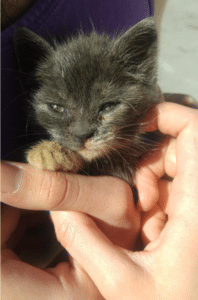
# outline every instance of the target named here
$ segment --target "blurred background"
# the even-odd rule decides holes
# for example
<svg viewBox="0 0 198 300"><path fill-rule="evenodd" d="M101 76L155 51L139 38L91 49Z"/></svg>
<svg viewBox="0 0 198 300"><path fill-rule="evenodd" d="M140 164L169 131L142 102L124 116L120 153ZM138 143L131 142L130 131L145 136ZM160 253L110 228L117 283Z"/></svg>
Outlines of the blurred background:
<svg viewBox="0 0 198 300"><path fill-rule="evenodd" d="M198 101L198 0L167 0L167 3L162 21L160 44L159 61L159 84L163 92L180 93L188 94L194 97Z"/></svg>

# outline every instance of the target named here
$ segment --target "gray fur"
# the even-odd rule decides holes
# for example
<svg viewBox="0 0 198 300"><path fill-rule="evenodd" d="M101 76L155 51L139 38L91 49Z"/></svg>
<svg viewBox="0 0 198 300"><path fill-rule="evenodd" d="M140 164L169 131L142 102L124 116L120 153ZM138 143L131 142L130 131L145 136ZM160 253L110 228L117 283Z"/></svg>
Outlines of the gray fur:
<svg viewBox="0 0 198 300"><path fill-rule="evenodd" d="M55 41L51 44L25 28L18 28L15 34L15 46L19 64L22 70L30 74L38 85L32 94L32 103L37 121L50 135L53 140L59 143L64 147L79 153L85 160L85 166L80 172L93 175L113 175L124 179L131 183L133 173L139 159L143 155L153 146L154 138L141 133L142 120L151 108L159 102L161 98L157 84L157 34L153 18L147 18L136 25L123 34L117 37L111 37L105 34L99 35L94 31L88 35L81 33L69 40L59 43ZM93 146L90 153L83 148L86 142ZM64 112L57 112L52 109L58 109Z"/></svg>

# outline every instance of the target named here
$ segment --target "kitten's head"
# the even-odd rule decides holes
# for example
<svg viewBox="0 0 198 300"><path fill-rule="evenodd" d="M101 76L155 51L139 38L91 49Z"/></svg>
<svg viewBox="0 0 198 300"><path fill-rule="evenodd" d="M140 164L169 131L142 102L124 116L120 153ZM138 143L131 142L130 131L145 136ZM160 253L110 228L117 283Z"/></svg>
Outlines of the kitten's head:
<svg viewBox="0 0 198 300"><path fill-rule="evenodd" d="M148 110L159 102L160 97L157 85L157 34L153 18L146 18L120 36L111 38L106 35L98 35L95 31L88 35L80 34L76 37L58 44L54 41L52 45L32 32L24 28L18 28L15 34L15 47L19 63L22 70L34 77L38 87L32 94L32 102L36 117L40 125L44 127L53 139L65 147L79 153L87 160L91 160L122 148L128 145L133 148L133 142L135 145L135 136L140 132L141 122Z"/></svg>

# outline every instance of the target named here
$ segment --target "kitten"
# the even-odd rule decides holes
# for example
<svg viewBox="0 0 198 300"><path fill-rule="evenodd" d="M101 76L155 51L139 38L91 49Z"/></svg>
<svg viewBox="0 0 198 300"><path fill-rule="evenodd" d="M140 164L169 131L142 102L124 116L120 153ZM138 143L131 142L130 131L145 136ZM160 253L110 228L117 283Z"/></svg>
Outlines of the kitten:
<svg viewBox="0 0 198 300"><path fill-rule="evenodd" d="M158 133L143 133L142 128L144 124L143 120L152 108L164 98L157 84L157 34L154 18L147 18L140 22L118 37L111 37L105 34L98 35L95 31L88 35L81 33L77 36L58 44L55 40L51 44L34 33L24 28L17 28L15 35L15 47L19 64L23 72L30 74L31 83L34 88L32 95L32 104L37 122L51 135L49 141L42 141L27 152L27 159L29 163L42 169L69 171L92 175L109 175L116 176L125 180L132 185L132 178L139 159L158 144L162 136ZM169 101L177 102L183 100L184 104L189 98L169 97Z"/></svg>
<svg viewBox="0 0 198 300"><path fill-rule="evenodd" d="M88 35L81 33L77 36L59 43L55 41L50 43L28 29L20 28L16 29L14 41L17 57L20 67L24 74L29 74L23 83L32 89L31 96L31 101L37 122L43 127L50 136L49 140L43 140L27 151L27 161L32 165L41 169L69 171L82 174L93 175L111 175L124 179L133 187L133 175L139 159L158 144L163 136L158 132L147 133L143 132L146 116L155 105L164 100L157 83L157 34L154 18L148 18L140 22L120 36L111 37L106 34L99 35L94 31ZM182 100L184 103L192 98L183 97L171 99L168 95L164 95L166 99L175 102Z"/></svg>
<svg viewBox="0 0 198 300"><path fill-rule="evenodd" d="M20 28L16 30L14 42L19 64L23 72L31 75L37 88L32 92L32 103L37 121L50 135L50 141L42 141L27 152L27 159L29 163L43 169L71 171L91 175L110 175L119 177L131 184L134 171L140 157L145 154L153 145L157 136L142 132L143 120L151 108L161 101L163 97L157 84L157 34L153 18L147 18L136 25L118 37L111 37L105 34L99 35L94 31L88 35L81 33L75 37L58 44L55 40L51 44L28 29Z"/></svg>

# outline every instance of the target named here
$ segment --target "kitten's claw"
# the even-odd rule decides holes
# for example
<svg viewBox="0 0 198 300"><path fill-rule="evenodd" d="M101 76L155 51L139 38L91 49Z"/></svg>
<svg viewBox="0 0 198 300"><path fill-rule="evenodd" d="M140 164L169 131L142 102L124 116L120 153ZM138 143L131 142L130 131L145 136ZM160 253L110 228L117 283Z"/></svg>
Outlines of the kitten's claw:
<svg viewBox="0 0 198 300"><path fill-rule="evenodd" d="M29 150L28 151L26 156L28 163L35 167L39 169L42 169L56 171L70 171L76 173L81 168L83 164L83 160L79 155L72 151L63 148L57 143L49 141L43 141L38 144L34 146Z"/></svg>

